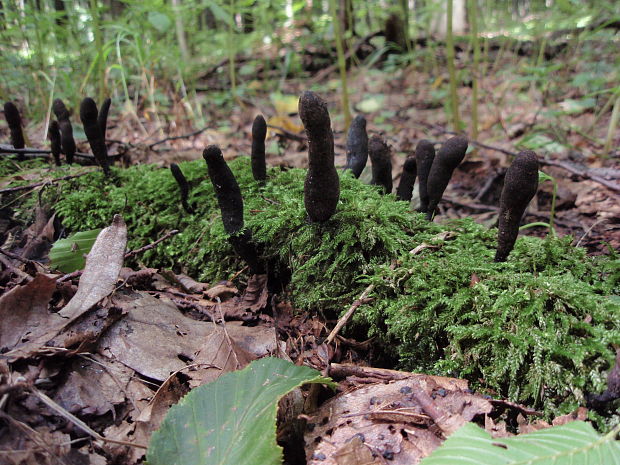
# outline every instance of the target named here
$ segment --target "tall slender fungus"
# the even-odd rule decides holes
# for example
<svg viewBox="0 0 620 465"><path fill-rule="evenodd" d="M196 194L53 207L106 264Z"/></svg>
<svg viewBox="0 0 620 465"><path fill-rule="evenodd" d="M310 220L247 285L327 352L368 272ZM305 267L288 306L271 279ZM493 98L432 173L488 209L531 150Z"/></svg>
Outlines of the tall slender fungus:
<svg viewBox="0 0 620 465"><path fill-rule="evenodd" d="M58 122L55 120L51 120L48 130L48 139L50 140L50 144L51 152L53 156L56 167L61 165L60 159L61 151L61 138L59 126Z"/></svg>
<svg viewBox="0 0 620 465"><path fill-rule="evenodd" d="M349 169L357 179L359 178L366 165L368 157L368 137L366 129L366 118L362 115L357 115L353 120L349 129L346 144L346 165L345 169Z"/></svg>
<svg viewBox="0 0 620 465"><path fill-rule="evenodd" d="M74 156L76 152L76 146L73 134L72 126L70 120L70 115L65 105L61 99L55 99L52 106L53 111L58 121L61 137L61 148L66 157L67 164L72 164Z"/></svg>
<svg viewBox="0 0 620 465"><path fill-rule="evenodd" d="M416 177L417 166L415 157L408 157L403 165L403 169L397 191L396 195L398 200L410 202L412 198L413 189Z"/></svg>
<svg viewBox="0 0 620 465"><path fill-rule="evenodd" d="M25 146L25 141L22 129L22 120L19 111L14 103L9 101L4 104L4 113L10 132L10 138L12 146L16 149L23 149ZM24 157L21 153L17 158L23 161Z"/></svg>
<svg viewBox="0 0 620 465"><path fill-rule="evenodd" d="M429 141L424 139L419 141L416 147L416 151L415 158L416 158L420 203L419 212L426 213L428 209L429 197L428 199L427 184L428 176L435 157L435 152L434 145Z"/></svg>
<svg viewBox="0 0 620 465"><path fill-rule="evenodd" d="M243 209L243 200L239 186L232 172L226 163L219 147L215 145L210 145L203 152L203 157L206 161L209 177L213 186L221 213L224 228L229 237L229 241L238 255L247 262L253 273L263 273L264 269L258 258L258 253L252 239L250 231L244 228Z"/></svg>
<svg viewBox="0 0 620 465"><path fill-rule="evenodd" d="M371 184L383 186L385 195L391 193L393 184L392 177L392 168L390 148L381 137L377 135L373 135L369 142L368 150L372 165L372 177Z"/></svg>
<svg viewBox="0 0 620 465"><path fill-rule="evenodd" d="M177 183L179 187L181 195L181 202L184 209L187 213L191 214L195 213L188 202L189 190L189 185L183 173L180 168L176 163L171 163L170 168L171 172Z"/></svg>
<svg viewBox="0 0 620 465"><path fill-rule="evenodd" d="M431 220L456 167L460 164L464 157L468 146L468 142L466 138L461 136L456 136L449 139L443 144L434 160L429 173L427 183L427 190L429 202L427 212L427 219Z"/></svg>
<svg viewBox="0 0 620 465"><path fill-rule="evenodd" d="M304 187L304 204L311 222L325 222L335 213L340 195L339 177L334 164L334 141L329 114L325 103L315 92L305 91L299 99L299 113L307 134L308 140L309 166Z"/></svg>
<svg viewBox="0 0 620 465"><path fill-rule="evenodd" d="M82 102L80 108L80 118L83 124L84 130L96 161L103 169L105 176L109 176L109 165L107 149L98 119L99 114L96 104L92 98L86 97Z"/></svg>
<svg viewBox="0 0 620 465"><path fill-rule="evenodd" d="M516 156L506 173L500 200L500 206L498 236L498 245L495 257L495 262L504 262L512 250L518 235L520 222L527 206L536 193L538 186L538 162L536 153L532 151L523 151Z"/></svg>
<svg viewBox="0 0 620 465"><path fill-rule="evenodd" d="M259 182L263 183L266 179L265 143L267 128L266 121L262 115L257 115L253 121L252 130L251 166L254 179Z"/></svg>

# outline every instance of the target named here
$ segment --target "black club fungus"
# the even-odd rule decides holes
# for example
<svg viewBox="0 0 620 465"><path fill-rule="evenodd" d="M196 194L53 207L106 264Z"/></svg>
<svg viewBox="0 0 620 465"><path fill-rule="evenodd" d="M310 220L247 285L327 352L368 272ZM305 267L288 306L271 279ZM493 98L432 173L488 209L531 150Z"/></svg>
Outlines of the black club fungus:
<svg viewBox="0 0 620 465"><path fill-rule="evenodd" d="M189 189L189 185L179 166L175 163L171 163L170 168L171 172L179 187L181 195L181 202L184 209L189 214L195 213L188 203Z"/></svg>
<svg viewBox="0 0 620 465"><path fill-rule="evenodd" d="M362 115L357 115L353 120L349 129L346 144L346 169L350 170L356 178L359 178L366 165L368 157L368 138L366 128L366 118Z"/></svg>
<svg viewBox="0 0 620 465"><path fill-rule="evenodd" d="M417 169L416 160L414 157L408 157L403 165L403 169L397 191L396 195L398 200L410 202L412 198L413 189L416 177L416 173Z"/></svg>
<svg viewBox="0 0 620 465"><path fill-rule="evenodd" d="M527 206L536 193L538 186L538 160L534 151L523 151L516 156L506 173L500 200L500 206L498 236L498 245L495 257L495 262L504 262L513 248L518 235L520 222Z"/></svg>
<svg viewBox="0 0 620 465"><path fill-rule="evenodd" d="M266 179L265 143L267 128L266 121L262 115L257 115L253 121L252 130L251 166L254 179L259 182L263 183Z"/></svg>
<svg viewBox="0 0 620 465"><path fill-rule="evenodd" d="M391 155L389 147L379 135L373 135L369 142L369 148L368 150L372 165L372 177L371 184L383 186L385 195L391 193L392 189L392 170Z"/></svg>
<svg viewBox="0 0 620 465"><path fill-rule="evenodd" d="M7 123L10 130L10 138L12 146L16 149L23 149L25 146L25 141L22 129L22 123L19 111L14 103L9 101L4 104L4 112ZM22 160L24 155L19 155L18 159Z"/></svg>
<svg viewBox="0 0 620 465"><path fill-rule="evenodd" d="M325 222L335 213L340 195L339 177L334 164L334 142L330 119L326 104L315 92L307 91L301 95L299 102L299 113L308 137L309 166L304 187L304 204L311 222Z"/></svg>
<svg viewBox="0 0 620 465"><path fill-rule="evenodd" d="M73 134L72 126L70 120L70 115L65 105L61 99L55 99L52 106L53 111L57 118L61 135L61 145L63 153L65 154L67 163L72 164L74 156L76 152L76 146Z"/></svg>
<svg viewBox="0 0 620 465"><path fill-rule="evenodd" d="M51 152L53 156L56 167L61 165L60 159L61 149L61 138L59 126L58 122L55 120L51 120L48 130L48 136L50 143Z"/></svg>
<svg viewBox="0 0 620 465"><path fill-rule="evenodd" d="M423 213L427 212L428 208L429 198L428 199L427 184L428 176L435 157L435 151L434 146L430 141L423 139L418 142L415 154L417 169L420 203L419 211Z"/></svg>
<svg viewBox="0 0 620 465"><path fill-rule="evenodd" d="M442 146L438 152L434 160L429 173L427 183L427 190L429 201L427 213L427 219L431 220L456 167L460 164L464 157L468 146L468 142L466 138L461 136L456 136L447 140Z"/></svg>
<svg viewBox="0 0 620 465"><path fill-rule="evenodd" d="M203 152L203 157L206 161L209 177L213 186L222 216L224 228L229 237L230 242L236 252L249 266L253 273L263 273L264 269L258 258L258 254L249 230L244 230L243 209L243 200L239 186L232 172L226 163L219 147L211 144Z"/></svg>
<svg viewBox="0 0 620 465"><path fill-rule="evenodd" d="M96 161L102 168L107 177L109 174L109 169L107 149L98 120L99 115L96 104L92 98L86 97L82 102L80 106L80 118L83 124L84 130Z"/></svg>

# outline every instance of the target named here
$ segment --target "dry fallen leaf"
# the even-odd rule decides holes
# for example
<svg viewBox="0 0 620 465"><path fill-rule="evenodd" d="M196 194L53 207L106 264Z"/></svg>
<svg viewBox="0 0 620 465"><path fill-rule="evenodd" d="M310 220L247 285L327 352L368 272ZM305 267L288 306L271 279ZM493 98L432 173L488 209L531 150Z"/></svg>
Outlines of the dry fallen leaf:
<svg viewBox="0 0 620 465"><path fill-rule="evenodd" d="M111 225L100 232L86 260L84 271L80 279L77 293L71 300L59 313L64 317L73 319L80 315L113 291L122 267L127 240L127 228L121 216L116 214Z"/></svg>
<svg viewBox="0 0 620 465"><path fill-rule="evenodd" d="M40 273L31 281L24 285L14 287L0 298L0 348L13 349L21 342L27 340L33 328L48 328L49 320L58 318L47 310L48 304L56 287L56 280Z"/></svg>

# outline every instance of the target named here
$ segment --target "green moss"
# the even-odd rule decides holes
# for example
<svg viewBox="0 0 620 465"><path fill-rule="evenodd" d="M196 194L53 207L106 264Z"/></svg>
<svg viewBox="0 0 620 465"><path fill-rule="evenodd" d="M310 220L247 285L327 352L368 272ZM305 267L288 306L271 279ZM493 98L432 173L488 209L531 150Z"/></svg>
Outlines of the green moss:
<svg viewBox="0 0 620 465"><path fill-rule="evenodd" d="M381 347L399 359L402 368L461 376L500 396L541 408L548 414L564 412L583 402L583 392L599 392L604 388L605 374L614 358L613 344L620 344L619 266L617 256L590 258L567 239L521 237L506 263L493 263L497 233L465 219L444 224L427 223L420 214L409 212L407 204L382 195L376 187L365 185L346 173L341 175L341 198L336 214L324 224L309 224L303 204L303 170L269 170L266 186L262 187L253 180L249 158L240 158L230 162L245 199L245 221L271 267L292 275L287 291L297 308L339 314L371 283L375 284L372 303L359 307L356 319L357 328L379 337ZM178 188L168 169L137 165L125 170L113 169L113 180L105 181L101 173L84 176L44 191L48 201L54 201L59 215L70 232L107 226L114 213L122 213L129 227L129 249L148 244L175 227L182 232L139 258L144 265L182 269L197 278L210 281L227 278L243 268L228 243L203 160L179 164L192 187L189 200L197 212L190 216L181 209Z"/></svg>

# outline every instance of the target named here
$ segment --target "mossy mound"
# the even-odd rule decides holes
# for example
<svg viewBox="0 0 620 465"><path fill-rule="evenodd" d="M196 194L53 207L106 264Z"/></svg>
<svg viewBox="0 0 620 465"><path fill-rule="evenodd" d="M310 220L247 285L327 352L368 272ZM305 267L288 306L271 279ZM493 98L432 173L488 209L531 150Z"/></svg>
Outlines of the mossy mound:
<svg viewBox="0 0 620 465"><path fill-rule="evenodd" d="M245 223L271 267L291 276L287 289L296 308L339 314L371 283L375 284L373 302L359 307L355 322L360 329L378 337L382 347L400 360L401 367L468 378L477 386L518 402L544 409L548 415L564 413L583 403L584 392L600 392L605 386L605 373L614 361L613 345L620 344L619 266L617 256L590 258L569 239L521 237L506 263L493 263L497 233L465 219L441 224L425 222L423 215L410 212L408 204L380 194L376 187L364 185L349 174L341 174L341 197L336 214L325 224L309 224L303 204L303 170L269 170L267 183L263 188L252 179L249 158L238 158L231 163L245 200ZM138 258L144 265L179 268L200 279L212 281L228 277L245 266L235 258L224 231L216 201L203 160L179 164L192 187L189 200L197 212L190 216L180 208L179 191L169 170L150 166L137 166L124 170L114 169L111 182L96 173L65 182L44 195L53 202L64 224L71 232L107 226L114 213L122 213L129 227L129 249L146 245L176 227L181 233Z"/></svg>

